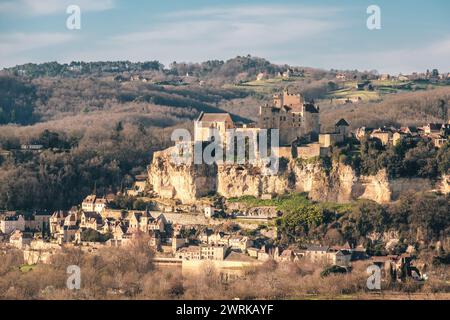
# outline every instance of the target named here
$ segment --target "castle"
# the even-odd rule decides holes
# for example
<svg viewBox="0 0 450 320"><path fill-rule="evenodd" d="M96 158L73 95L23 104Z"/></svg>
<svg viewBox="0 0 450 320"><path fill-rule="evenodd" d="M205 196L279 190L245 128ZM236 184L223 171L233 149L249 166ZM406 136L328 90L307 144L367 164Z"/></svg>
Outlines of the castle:
<svg viewBox="0 0 450 320"><path fill-rule="evenodd" d="M308 141L317 141L320 130L319 109L312 103L306 103L300 94L290 94L286 88L282 94L275 94L273 97L273 105L260 106L258 127L262 129L279 129L280 146L290 145L295 141L300 138L306 139Z"/></svg>
<svg viewBox="0 0 450 320"><path fill-rule="evenodd" d="M221 141L228 145L229 136L227 136L227 130L233 130L234 133L242 134L249 137L256 137L261 129L279 129L279 146L289 146L299 139L309 142L312 141L317 141L320 130L319 108L310 102L306 103L300 94L291 94L285 89L282 94L275 94L271 105L260 106L258 123L249 124L236 124L228 113L201 113L199 117L194 124L195 142L210 141L213 135L213 131L218 131Z"/></svg>

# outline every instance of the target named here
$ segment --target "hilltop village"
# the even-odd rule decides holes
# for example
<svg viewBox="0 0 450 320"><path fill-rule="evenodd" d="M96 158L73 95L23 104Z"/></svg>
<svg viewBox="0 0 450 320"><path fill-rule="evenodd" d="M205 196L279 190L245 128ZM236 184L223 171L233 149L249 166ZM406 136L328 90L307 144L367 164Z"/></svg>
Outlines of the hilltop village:
<svg viewBox="0 0 450 320"><path fill-rule="evenodd" d="M428 124L420 128L360 128L351 133L346 119L338 119L333 132L320 132L320 107L311 102L305 102L301 94L292 94L286 90L273 96L273 104L260 106L259 122L251 124L237 123L226 113L202 113L194 124L195 137L192 144L210 142L212 129L217 129L223 140L227 141L226 129L256 136L261 129L279 129L279 144L276 151L280 158L280 172L274 176L262 177L257 164L191 165L171 163L169 156L178 146L156 153L146 175L138 176L132 188L118 194L88 195L79 205L67 211L25 213L13 211L1 212L0 239L3 248L16 248L22 250L26 263L31 265L50 262L51 257L65 247L76 247L93 254L104 247L120 247L129 245L140 235L148 236L148 243L155 251L155 263L163 266L181 266L183 272L196 272L205 259L217 267L225 279L242 276L244 268L257 266L268 260L281 262L305 260L350 271L353 261L369 259L374 263L384 266L400 277L405 271L410 276L421 278L420 271L412 265L415 249L412 245L401 255L370 257L361 243L338 245L317 241L300 246L279 246L275 244L281 236L276 221L285 214L274 205L244 205L235 198L250 196L263 201L270 201L280 194L290 192L333 193L328 183L336 184L340 181L340 188L344 188L344 181L338 177L334 182L321 181L313 172L324 169L316 165L317 161L330 156L335 145L350 139L375 139L383 145L395 145L406 140L414 141L426 139L439 148L449 140L450 124ZM366 178L364 189L356 197L353 188L347 197L371 198L375 184L382 182ZM118 200L126 197L140 200L143 210L131 210L123 208ZM388 198L374 198L381 202L390 200L394 193L391 189ZM443 179L441 189L448 192L448 181ZM388 245L395 245L399 240L392 236ZM356 184L354 176L347 183ZM223 198L213 196L219 193Z"/></svg>

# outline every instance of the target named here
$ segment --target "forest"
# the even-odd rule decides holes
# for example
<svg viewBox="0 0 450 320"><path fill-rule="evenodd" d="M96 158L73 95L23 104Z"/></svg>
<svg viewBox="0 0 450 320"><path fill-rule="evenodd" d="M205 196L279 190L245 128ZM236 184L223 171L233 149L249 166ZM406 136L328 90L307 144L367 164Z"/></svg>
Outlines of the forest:
<svg viewBox="0 0 450 320"><path fill-rule="evenodd" d="M416 177L432 179L437 179L444 175L450 174L450 143L446 143L440 149L436 148L430 139L415 141L402 140L396 145L383 146L379 140L366 137L359 141L354 138L341 143L337 144L332 147L332 159L337 162L352 166L358 174L369 175L376 175L381 169L385 169L390 178L411 178Z"/></svg>

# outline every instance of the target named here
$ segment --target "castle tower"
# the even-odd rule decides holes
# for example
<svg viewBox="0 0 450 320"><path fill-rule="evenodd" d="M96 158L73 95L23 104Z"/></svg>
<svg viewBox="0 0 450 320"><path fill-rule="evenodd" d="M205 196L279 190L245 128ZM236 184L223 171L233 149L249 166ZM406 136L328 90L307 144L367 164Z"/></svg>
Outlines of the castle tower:
<svg viewBox="0 0 450 320"><path fill-rule="evenodd" d="M344 137L348 137L349 133L349 125L347 121L345 119L341 118L337 123L336 121L335 128L335 132L338 133L342 134Z"/></svg>
<svg viewBox="0 0 450 320"><path fill-rule="evenodd" d="M290 145L298 138L304 137L308 140L316 140L320 131L319 109L313 103L305 103L303 96L300 94L290 94L286 88L282 93L273 95L273 105L260 106L259 123L260 129L279 129L280 144L285 146Z"/></svg>

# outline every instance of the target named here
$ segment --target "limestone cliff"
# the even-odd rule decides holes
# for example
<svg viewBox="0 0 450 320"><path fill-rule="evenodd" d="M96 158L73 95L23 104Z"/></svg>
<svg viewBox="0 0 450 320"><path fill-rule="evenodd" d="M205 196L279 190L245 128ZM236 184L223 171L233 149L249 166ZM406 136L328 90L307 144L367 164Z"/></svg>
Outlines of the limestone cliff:
<svg viewBox="0 0 450 320"><path fill-rule="evenodd" d="M154 192L164 198L173 198L181 200L184 203L190 203L200 197L205 196L212 192L215 192L217 183L217 167L203 164L199 165L191 164L177 164L171 161L171 155L176 149L173 147L165 150L154 153L153 160L148 172L148 182Z"/></svg>
<svg viewBox="0 0 450 320"><path fill-rule="evenodd" d="M280 194L288 192L307 192L312 199L322 201L346 202L357 199L368 199L383 203L397 199L402 192L409 191L425 191L435 189L445 192L449 191L449 177L435 183L427 179L414 178L389 179L384 169L374 176L358 176L352 168L343 164L335 163L329 168L324 167L321 161L312 162L291 160L275 175L263 175L261 165L248 165L228 164L218 165L176 164L171 161L171 153L175 151L173 147L156 153L148 171L148 182L153 191L161 197L178 199L185 203L191 203L200 197L213 193L217 193L227 198L249 195L259 197L264 194Z"/></svg>

